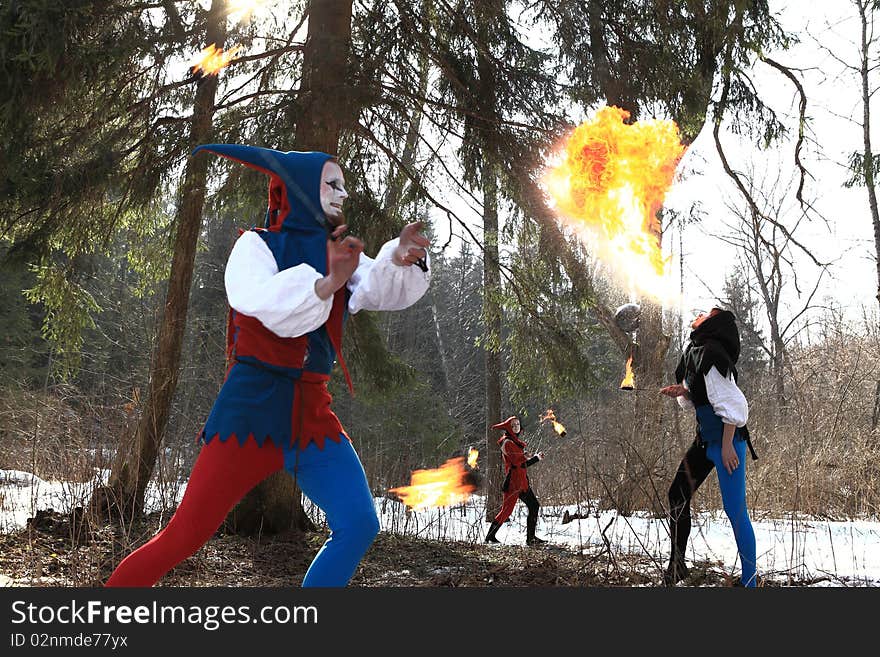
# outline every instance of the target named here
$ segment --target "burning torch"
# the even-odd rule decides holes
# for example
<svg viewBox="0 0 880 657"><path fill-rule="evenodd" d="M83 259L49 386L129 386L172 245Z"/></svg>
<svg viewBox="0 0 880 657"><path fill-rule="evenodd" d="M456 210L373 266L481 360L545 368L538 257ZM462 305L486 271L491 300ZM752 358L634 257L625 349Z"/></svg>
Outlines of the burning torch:
<svg viewBox="0 0 880 657"><path fill-rule="evenodd" d="M637 333L640 323L641 309L639 305L634 303L628 303L619 307L616 311L614 317L615 324L623 331L630 335L630 352L625 367L625 375L620 385L620 390L635 391L633 364L634 355L637 345L635 335Z"/></svg>
<svg viewBox="0 0 880 657"><path fill-rule="evenodd" d="M558 421L552 408L546 410L542 415L540 419L540 423L543 424L546 422L550 424L559 437L565 437L567 433L565 426Z"/></svg>

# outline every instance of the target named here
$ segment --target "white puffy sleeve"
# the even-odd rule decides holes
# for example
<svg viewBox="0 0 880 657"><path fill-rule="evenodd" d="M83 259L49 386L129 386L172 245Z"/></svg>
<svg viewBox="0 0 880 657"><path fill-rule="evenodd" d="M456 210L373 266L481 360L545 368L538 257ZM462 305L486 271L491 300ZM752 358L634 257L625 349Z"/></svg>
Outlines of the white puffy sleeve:
<svg viewBox="0 0 880 657"><path fill-rule="evenodd" d="M332 297L322 300L314 290L315 282L322 278L321 274L308 264L302 264L280 271L270 249L255 231L247 231L241 235L235 244L226 265L224 279L229 305L236 311L256 318L268 329L280 337L298 337L318 328L327 321L332 307Z"/></svg>
<svg viewBox="0 0 880 657"><path fill-rule="evenodd" d="M398 238L384 244L374 260L361 253L358 267L348 282L348 287L351 292L349 303L349 312L353 314L361 310L391 311L404 309L412 305L424 295L429 286L430 277L428 272L424 272L416 266L400 266L393 263L392 255L399 242Z"/></svg>
<svg viewBox="0 0 880 657"><path fill-rule="evenodd" d="M722 418L724 423L742 427L747 423L749 410L747 400L735 382L731 371L725 379L714 365L705 376L707 396L715 414Z"/></svg>

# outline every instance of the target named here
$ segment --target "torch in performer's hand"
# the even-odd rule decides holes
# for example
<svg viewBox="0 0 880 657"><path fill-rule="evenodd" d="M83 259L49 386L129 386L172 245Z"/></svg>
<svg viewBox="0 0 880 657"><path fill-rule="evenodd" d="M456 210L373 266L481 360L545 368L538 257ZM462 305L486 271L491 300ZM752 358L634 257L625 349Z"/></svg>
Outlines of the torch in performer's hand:
<svg viewBox="0 0 880 657"><path fill-rule="evenodd" d="M400 233L399 242L392 257L394 264L401 266L417 265L423 272L428 272L427 259L427 248L430 244L430 240L420 231L423 225L421 221L408 223Z"/></svg>

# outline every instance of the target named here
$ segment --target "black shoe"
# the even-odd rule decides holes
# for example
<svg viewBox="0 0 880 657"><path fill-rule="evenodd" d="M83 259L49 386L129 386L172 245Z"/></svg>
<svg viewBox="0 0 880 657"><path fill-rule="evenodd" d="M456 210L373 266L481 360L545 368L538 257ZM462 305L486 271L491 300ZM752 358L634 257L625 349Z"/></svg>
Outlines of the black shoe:
<svg viewBox="0 0 880 657"><path fill-rule="evenodd" d="M532 516L530 515L527 519L527 529L526 533L527 537L526 541L527 545L537 545L546 543L544 539L537 538L536 533L537 519L537 515Z"/></svg>
<svg viewBox="0 0 880 657"><path fill-rule="evenodd" d="M689 571L683 559L673 559L670 562L663 576L663 584L668 587L673 587L675 584L688 578L689 574Z"/></svg>
<svg viewBox="0 0 880 657"><path fill-rule="evenodd" d="M501 524L493 520L491 524L488 532L484 540L485 543L493 543L497 544L501 542L496 538L496 534L501 525Z"/></svg>

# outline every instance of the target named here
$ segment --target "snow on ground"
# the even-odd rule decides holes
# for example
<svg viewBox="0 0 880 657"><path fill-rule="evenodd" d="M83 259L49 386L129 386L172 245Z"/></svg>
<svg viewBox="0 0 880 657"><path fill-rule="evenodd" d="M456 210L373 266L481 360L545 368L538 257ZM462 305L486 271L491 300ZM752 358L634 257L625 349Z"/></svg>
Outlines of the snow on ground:
<svg viewBox="0 0 880 657"><path fill-rule="evenodd" d="M825 579L824 584L880 586L880 522L867 520L829 521L800 516L795 518L753 520L758 554L758 569L762 576L784 581L790 577L798 580ZM669 536L665 520L640 513L626 518L611 510L579 514L590 516L563 524L563 513L577 514L578 506L542 507L537 534L555 544L566 545L576 550L594 551L609 543L616 553L649 556L656 561L658 572L665 567L669 552ZM406 513L400 503L377 498L377 508L383 529L418 534L425 537L469 541L482 541L489 524L483 521L485 498L475 497L463 506ZM737 550L731 526L723 512L694 514L688 559L712 562L728 574L738 573ZM497 537L505 545L525 545L526 508L519 504L510 521L499 530Z"/></svg>
<svg viewBox="0 0 880 657"><path fill-rule="evenodd" d="M758 552L758 568L761 575L784 581L789 577L800 580L826 577L825 584L880 586L880 521L866 520L832 521L796 516L769 520L753 513ZM542 508L537 534L556 545L593 552L608 544L619 555L648 556L656 561L658 571L664 567L669 548L668 530L664 520L645 514L622 516L612 511L584 512L590 505ZM110 472L97 469L91 481L75 483L43 480L27 472L0 469L0 532L7 533L23 527L36 510L50 508L63 512L87 504L93 485L105 482ZM453 507L408 512L402 503L378 496L375 503L383 530L437 540L481 542L488 528L484 518L485 497L473 496L467 503ZM732 530L723 512L694 514L688 559L708 562L731 574L738 572L737 553ZM155 485L154 481L148 488L146 504L148 510L170 509L178 503L185 489L185 483ZM525 545L525 505L518 504L511 518L498 532L498 538L504 545ZM562 519L566 512L588 516L563 524ZM307 503L306 508L319 520L321 515Z"/></svg>
<svg viewBox="0 0 880 657"><path fill-rule="evenodd" d="M16 470L0 470L0 533L7 533L25 527L28 518L34 517L37 510L50 509L65 513L77 507L83 507L88 503L94 486L106 483L110 474L109 470L95 469L92 479L84 482L70 482L50 480L44 480L30 473ZM181 498L185 489L185 482L177 484L164 483L158 486L153 480L146 490L145 505L148 511L174 506Z"/></svg>

